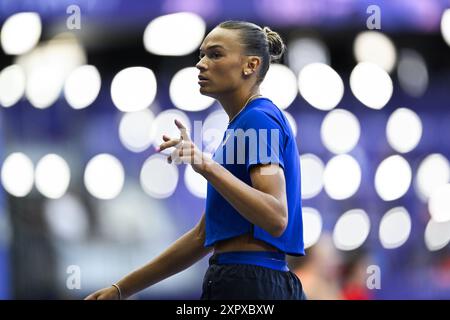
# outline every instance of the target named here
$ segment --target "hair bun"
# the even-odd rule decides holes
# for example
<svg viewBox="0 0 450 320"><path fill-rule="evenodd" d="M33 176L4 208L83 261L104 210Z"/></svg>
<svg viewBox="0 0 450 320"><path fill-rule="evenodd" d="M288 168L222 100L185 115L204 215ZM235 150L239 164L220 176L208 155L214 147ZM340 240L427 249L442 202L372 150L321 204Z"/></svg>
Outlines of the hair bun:
<svg viewBox="0 0 450 320"><path fill-rule="evenodd" d="M280 35L276 32L270 29L269 27L265 26L262 30L266 35L268 43L268 46L270 58L270 62L274 62L279 61L282 57L284 53L286 48L284 43Z"/></svg>

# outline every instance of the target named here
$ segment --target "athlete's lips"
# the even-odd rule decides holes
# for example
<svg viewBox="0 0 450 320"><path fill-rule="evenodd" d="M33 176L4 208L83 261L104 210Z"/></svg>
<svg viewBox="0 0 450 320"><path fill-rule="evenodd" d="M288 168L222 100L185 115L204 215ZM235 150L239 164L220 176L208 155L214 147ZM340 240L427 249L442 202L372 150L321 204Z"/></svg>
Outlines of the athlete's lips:
<svg viewBox="0 0 450 320"><path fill-rule="evenodd" d="M198 78L199 79L198 82L199 84L203 84L207 82L208 81L210 80L202 75L199 75Z"/></svg>

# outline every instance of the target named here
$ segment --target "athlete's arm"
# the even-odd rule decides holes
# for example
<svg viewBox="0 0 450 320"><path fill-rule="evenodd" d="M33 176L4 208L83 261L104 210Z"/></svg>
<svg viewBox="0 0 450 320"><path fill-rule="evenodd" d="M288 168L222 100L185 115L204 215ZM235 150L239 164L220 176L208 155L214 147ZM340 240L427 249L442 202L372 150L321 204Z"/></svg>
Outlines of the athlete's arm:
<svg viewBox="0 0 450 320"><path fill-rule="evenodd" d="M230 172L218 163L211 161L205 167L204 176L223 197L244 217L249 221L265 230L273 236L278 237L282 235L288 223L288 216L284 172L282 168L276 164L258 165L251 167L250 174L252 186L250 186L236 177ZM270 170L271 174L264 174L262 170Z"/></svg>

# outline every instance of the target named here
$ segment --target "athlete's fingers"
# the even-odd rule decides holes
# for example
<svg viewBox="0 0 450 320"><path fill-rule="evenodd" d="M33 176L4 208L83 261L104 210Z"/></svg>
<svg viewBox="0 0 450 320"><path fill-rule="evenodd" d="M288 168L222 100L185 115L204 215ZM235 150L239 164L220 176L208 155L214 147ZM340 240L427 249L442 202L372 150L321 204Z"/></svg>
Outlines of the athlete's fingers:
<svg viewBox="0 0 450 320"><path fill-rule="evenodd" d="M164 136L163 134L162 139L166 142L171 140L171 138L165 135ZM155 148L156 152L160 152L161 150L160 151L160 146L156 147Z"/></svg>
<svg viewBox="0 0 450 320"><path fill-rule="evenodd" d="M170 147L176 146L176 145L180 143L182 139L180 138L178 139L172 139L163 143L159 146L159 151L161 151Z"/></svg>
<svg viewBox="0 0 450 320"><path fill-rule="evenodd" d="M190 140L189 135L188 135L186 127L177 119L176 118L174 122L180 131L181 133L181 137L185 140Z"/></svg>

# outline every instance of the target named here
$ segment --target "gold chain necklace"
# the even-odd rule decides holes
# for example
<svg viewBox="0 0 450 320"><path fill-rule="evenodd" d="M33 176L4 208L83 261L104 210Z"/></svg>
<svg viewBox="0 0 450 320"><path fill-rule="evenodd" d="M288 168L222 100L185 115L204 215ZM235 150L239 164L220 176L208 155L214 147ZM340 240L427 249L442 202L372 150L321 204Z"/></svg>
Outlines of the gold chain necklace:
<svg viewBox="0 0 450 320"><path fill-rule="evenodd" d="M235 119L248 104L250 102L254 99L260 96L263 96L260 94L257 94L250 96L247 100L243 107L240 110L229 122L229 124Z"/></svg>

